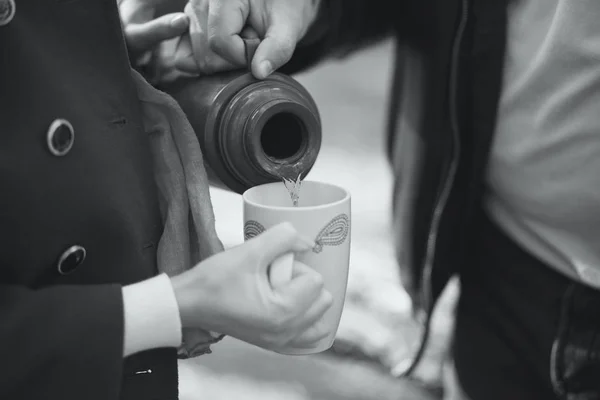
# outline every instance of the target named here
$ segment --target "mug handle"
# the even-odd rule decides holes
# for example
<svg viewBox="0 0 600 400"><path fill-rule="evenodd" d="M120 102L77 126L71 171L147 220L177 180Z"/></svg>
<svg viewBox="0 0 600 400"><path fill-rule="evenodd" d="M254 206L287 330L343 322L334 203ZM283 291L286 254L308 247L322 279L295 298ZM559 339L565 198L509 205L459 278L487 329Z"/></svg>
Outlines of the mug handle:
<svg viewBox="0 0 600 400"><path fill-rule="evenodd" d="M269 276L269 280L272 287L276 287L286 283L292 279L292 275L294 258L294 253L287 253L281 256L280 256L273 261L270 266L268 272Z"/></svg>

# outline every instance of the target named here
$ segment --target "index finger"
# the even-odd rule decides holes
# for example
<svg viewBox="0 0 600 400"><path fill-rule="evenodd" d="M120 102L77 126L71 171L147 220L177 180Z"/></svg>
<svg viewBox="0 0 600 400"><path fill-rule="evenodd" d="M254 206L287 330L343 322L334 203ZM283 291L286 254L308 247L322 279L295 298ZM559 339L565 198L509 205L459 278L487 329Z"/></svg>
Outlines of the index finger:
<svg viewBox="0 0 600 400"><path fill-rule="evenodd" d="M213 51L230 62L239 65L246 65L245 45L240 35L245 26L249 13L249 9L247 1L241 0L232 0L228 1L210 1L208 20L208 29L209 45Z"/></svg>
<svg viewBox="0 0 600 400"><path fill-rule="evenodd" d="M133 51L143 52L152 49L162 42L174 38L183 34L188 28L189 21L186 15L182 13L175 13L173 14L168 14L141 24L135 23L125 25L124 31L129 48Z"/></svg>
<svg viewBox="0 0 600 400"><path fill-rule="evenodd" d="M259 249L264 261L269 264L278 257L289 252L302 252L311 249L314 245L314 241L305 238L296 231L290 223L281 223L270 228L253 239L253 246Z"/></svg>
<svg viewBox="0 0 600 400"><path fill-rule="evenodd" d="M118 3L120 17L124 25L128 25L134 23L142 23L147 22L153 19L155 10L148 3L142 2L138 0L120 0Z"/></svg>

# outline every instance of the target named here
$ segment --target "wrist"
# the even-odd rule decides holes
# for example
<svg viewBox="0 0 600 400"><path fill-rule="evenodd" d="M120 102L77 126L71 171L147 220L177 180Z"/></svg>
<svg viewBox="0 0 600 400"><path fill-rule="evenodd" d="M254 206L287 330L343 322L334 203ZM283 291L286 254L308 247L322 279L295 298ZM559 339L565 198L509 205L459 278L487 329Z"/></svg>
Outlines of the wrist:
<svg viewBox="0 0 600 400"><path fill-rule="evenodd" d="M145 350L162 347L178 347L181 342L181 324L178 312L178 306L169 279L164 273L155 277L123 287L122 292L124 312L124 357Z"/></svg>
<svg viewBox="0 0 600 400"><path fill-rule="evenodd" d="M184 273L170 278L172 286L176 301L178 305L179 312L182 328L186 328L190 327L190 323L189 319L190 314L189 310L194 299L190 299L191 292L187 289L189 285L186 278L188 274Z"/></svg>
<svg viewBox="0 0 600 400"><path fill-rule="evenodd" d="M215 313L211 309L215 305L216 294L209 276L196 276L201 272L194 269L171 278L171 282L176 301L178 305L181 324L183 328L200 328L208 330L212 330L213 321L210 316Z"/></svg>

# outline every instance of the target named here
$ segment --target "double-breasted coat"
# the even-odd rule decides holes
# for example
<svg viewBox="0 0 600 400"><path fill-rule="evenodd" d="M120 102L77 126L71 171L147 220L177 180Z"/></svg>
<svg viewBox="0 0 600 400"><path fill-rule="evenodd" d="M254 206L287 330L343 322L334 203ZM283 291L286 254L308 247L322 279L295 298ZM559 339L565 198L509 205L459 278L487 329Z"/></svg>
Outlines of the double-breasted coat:
<svg viewBox="0 0 600 400"><path fill-rule="evenodd" d="M123 359L123 311L121 287L150 277L157 273L156 248L162 229L147 137L142 128L140 110L115 0L0 0L0 399L109 400L113 399L170 400L177 398L176 350L168 348L148 351Z"/></svg>

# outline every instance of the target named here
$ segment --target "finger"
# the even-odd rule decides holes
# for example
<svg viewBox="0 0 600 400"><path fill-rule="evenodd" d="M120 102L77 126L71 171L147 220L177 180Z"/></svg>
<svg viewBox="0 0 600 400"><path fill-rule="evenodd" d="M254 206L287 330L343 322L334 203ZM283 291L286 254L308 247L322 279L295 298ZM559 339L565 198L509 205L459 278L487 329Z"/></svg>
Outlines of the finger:
<svg viewBox="0 0 600 400"><path fill-rule="evenodd" d="M208 0L198 2L189 2L184 9L185 14L189 17L190 21L189 35L184 35L179 44L176 57L176 67L182 71L195 74L200 73L205 74L233 70L239 68L239 66L234 65L214 53L208 44L208 33L206 28L208 15Z"/></svg>
<svg viewBox="0 0 600 400"><path fill-rule="evenodd" d="M293 340L289 342L288 347L300 349L309 349L314 347L322 340L329 336L330 332L325 329L320 329L315 327L311 327L307 331L302 333L298 338Z"/></svg>
<svg viewBox="0 0 600 400"><path fill-rule="evenodd" d="M206 55L210 50L208 43L208 32L207 28L208 14L208 0L196 2L189 1L184 9L184 13L190 18L189 40L190 51L197 56L195 57L201 57Z"/></svg>
<svg viewBox="0 0 600 400"><path fill-rule="evenodd" d="M226 60L211 52L203 57L202 54L198 54L191 44L193 39L188 35L181 36L182 37L175 54L175 59L174 63L176 68L184 72L195 74L201 73L204 74L211 74L217 72L229 71L239 68Z"/></svg>
<svg viewBox="0 0 600 400"><path fill-rule="evenodd" d="M245 26L249 11L248 4L246 1L233 0L229 1L212 1L209 8L208 22L209 44L213 51L230 62L236 65L246 65L245 50L244 43L240 35Z"/></svg>
<svg viewBox="0 0 600 400"><path fill-rule="evenodd" d="M299 31L297 24L282 16L282 17L273 18L274 22L267 31L264 38L258 47L252 61L252 71L254 76L259 79L263 79L282 66L290 60L295 49Z"/></svg>
<svg viewBox="0 0 600 400"><path fill-rule="evenodd" d="M151 54L151 58L147 64L144 71L144 75L148 81L154 85L158 85L162 79L166 79L175 70L174 63L174 58L175 50L178 38L167 40L158 44L155 50L147 52L147 54Z"/></svg>
<svg viewBox="0 0 600 400"><path fill-rule="evenodd" d="M323 289L319 298L311 307L307 312L307 319L310 320L311 318L315 321L320 320L328 310L332 307L334 303L334 299L332 294L328 289Z"/></svg>
<svg viewBox="0 0 600 400"><path fill-rule="evenodd" d="M159 63L161 67L173 68L175 63L175 57L178 44L182 37L177 37L172 39L166 40L159 43L153 52L155 59L154 61Z"/></svg>
<svg viewBox="0 0 600 400"><path fill-rule="evenodd" d="M267 271L269 278L270 283L272 287L276 287L289 282L292 278L293 273L294 255L293 253L287 253L275 259L269 266Z"/></svg>
<svg viewBox="0 0 600 400"><path fill-rule="evenodd" d="M288 347L301 348L308 349L314 347L317 343L329 336L331 332L327 328L323 321L319 321L319 322L310 327L294 339L289 342Z"/></svg>
<svg viewBox="0 0 600 400"><path fill-rule="evenodd" d="M186 34L182 36L177 44L174 60L174 64L175 68L185 72L191 73L195 73L199 72L199 68L195 59L191 43L190 36Z"/></svg>
<svg viewBox="0 0 600 400"><path fill-rule="evenodd" d="M184 13L175 13L173 14L168 14L145 23L137 24L129 24L124 26L125 33L130 49L134 51L141 52L151 49L161 42L181 35L188 29L189 19Z"/></svg>
<svg viewBox="0 0 600 400"><path fill-rule="evenodd" d="M326 312L330 309L333 304L333 297L331 293L326 289L322 289L320 292L319 297L311 304L309 308L301 319L301 323L298 325L299 331L305 331L312 327L321 328L316 325L322 325L323 318Z"/></svg>
<svg viewBox="0 0 600 400"><path fill-rule="evenodd" d="M256 237L248 241L259 250L266 264L272 263L277 257L289 252L303 252L312 249L315 245L314 241L300 235L290 223L286 222L272 227L268 229L263 233Z"/></svg>
<svg viewBox="0 0 600 400"><path fill-rule="evenodd" d="M249 40L256 39L260 39L258 32L250 26L246 25L242 31L240 35L243 39L251 39Z"/></svg>
<svg viewBox="0 0 600 400"><path fill-rule="evenodd" d="M282 299L282 303L286 305L288 312L297 315L303 315L322 295L324 284L322 276L311 268L300 262L294 262L293 268L292 279L289 283L281 285L273 289L274 294Z"/></svg>
<svg viewBox="0 0 600 400"><path fill-rule="evenodd" d="M316 275L318 276L314 279L321 279L322 281L322 276L315 271L314 269L303 263L298 261L293 262L292 279L295 279L307 274L310 275Z"/></svg>
<svg viewBox="0 0 600 400"><path fill-rule="evenodd" d="M302 324L298 326L299 335L290 342L290 345L294 347L305 348L313 347L317 342L325 338L331 334L331 328L327 323L328 321L324 318L326 313L331 307L333 303L333 298L330 292L326 290L323 290L318 300L311 306L302 319Z"/></svg>
<svg viewBox="0 0 600 400"><path fill-rule="evenodd" d="M152 5L147 2L141 2L138 0L119 0L118 3L120 17L125 25L140 23L150 21L154 17L156 10Z"/></svg>

